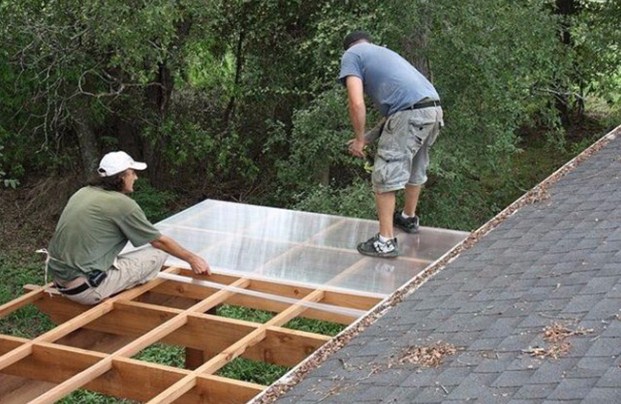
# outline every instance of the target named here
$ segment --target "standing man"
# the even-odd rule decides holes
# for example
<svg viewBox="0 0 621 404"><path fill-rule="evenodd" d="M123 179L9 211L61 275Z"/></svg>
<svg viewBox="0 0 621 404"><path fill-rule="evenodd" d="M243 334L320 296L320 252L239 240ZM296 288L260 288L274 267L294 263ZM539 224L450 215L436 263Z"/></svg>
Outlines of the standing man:
<svg viewBox="0 0 621 404"><path fill-rule="evenodd" d="M56 288L69 299L82 304L93 305L112 295L150 280L156 277L167 257L167 253L187 262L196 274L211 274L210 267L203 258L183 248L171 238L161 234L148 220L139 205L127 195L133 192L134 183L138 177L136 171L146 169L146 163L134 161L125 151L107 153L101 160L97 175L71 197L62 213L50 243L46 267L51 272ZM150 243L153 248L145 248L119 255L128 241L137 247Z"/></svg>
<svg viewBox="0 0 621 404"><path fill-rule="evenodd" d="M361 254L378 257L393 258L399 255L398 244L393 232L394 225L409 233L417 233L419 226L419 220L415 213L422 185L427 181L426 173L429 162L429 149L436 139L443 124L443 112L440 106L439 95L431 83L405 59L389 49L373 44L370 35L363 31L356 31L347 35L344 40L345 52L342 57L339 79L347 88L349 113L355 137L349 141L349 152L356 157L364 158L364 146L371 141L375 134L379 139L372 177L379 223L379 233L356 247ZM379 125L365 137L366 113L365 92L384 116ZM405 204L403 210L395 212L396 190L405 189Z"/></svg>

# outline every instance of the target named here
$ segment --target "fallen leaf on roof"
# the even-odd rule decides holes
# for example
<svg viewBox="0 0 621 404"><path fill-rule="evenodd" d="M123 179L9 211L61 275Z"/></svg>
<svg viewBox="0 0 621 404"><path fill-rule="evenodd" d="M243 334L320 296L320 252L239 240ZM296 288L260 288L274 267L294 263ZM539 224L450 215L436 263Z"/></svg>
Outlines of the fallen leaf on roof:
<svg viewBox="0 0 621 404"><path fill-rule="evenodd" d="M546 341L553 342L557 342L562 341L567 338L571 336L580 335L584 335L595 332L593 329L587 329L583 327L579 327L573 331L560 323L556 322L551 325L544 328L543 333L543 337Z"/></svg>
<svg viewBox="0 0 621 404"><path fill-rule="evenodd" d="M436 343L428 346L413 346L406 349L401 355L398 361L402 364L406 363L410 363L426 367L435 367L440 365L445 357L456 353L457 349L453 344L445 343L440 341Z"/></svg>
<svg viewBox="0 0 621 404"><path fill-rule="evenodd" d="M543 359L544 358L551 358L556 359L567 354L571 348L571 343L565 339L574 336L586 335L594 332L594 329L587 329L583 327L579 327L573 330L558 322L555 322L543 329L542 338L550 344L544 347L530 347L522 352L528 353L532 357Z"/></svg>

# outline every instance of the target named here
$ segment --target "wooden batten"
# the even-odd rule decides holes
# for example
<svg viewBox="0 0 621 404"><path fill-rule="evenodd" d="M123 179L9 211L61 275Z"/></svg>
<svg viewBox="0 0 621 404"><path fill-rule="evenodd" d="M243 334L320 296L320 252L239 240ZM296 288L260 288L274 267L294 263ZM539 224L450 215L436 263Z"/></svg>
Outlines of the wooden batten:
<svg viewBox="0 0 621 404"><path fill-rule="evenodd" d="M248 349L244 357L269 363L285 366L294 366L305 359L309 355L331 339L331 337L299 331L283 329L278 327L268 327L265 337L260 343Z"/></svg>
<svg viewBox="0 0 621 404"><path fill-rule="evenodd" d="M211 375L197 377L196 386L187 393L179 398L175 403L182 403L193 404L198 402L211 404L232 403L245 403L264 390L268 386L264 386L252 383L244 382Z"/></svg>
<svg viewBox="0 0 621 404"><path fill-rule="evenodd" d="M29 292L10 302L0 305L0 319L23 307L29 304L33 303L41 298L44 292L44 287L37 287Z"/></svg>
<svg viewBox="0 0 621 404"><path fill-rule="evenodd" d="M5 373L17 376L55 383L59 383L91 366L106 356L99 353L47 343L40 343L33 345L32 354L5 369ZM71 357L70 361L65 359Z"/></svg>

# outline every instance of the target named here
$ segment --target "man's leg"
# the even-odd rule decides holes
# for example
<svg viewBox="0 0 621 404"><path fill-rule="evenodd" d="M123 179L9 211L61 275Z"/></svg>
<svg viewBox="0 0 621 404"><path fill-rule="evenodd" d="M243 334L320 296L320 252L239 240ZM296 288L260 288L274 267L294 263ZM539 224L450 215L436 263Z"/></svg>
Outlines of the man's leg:
<svg viewBox="0 0 621 404"><path fill-rule="evenodd" d="M407 216L411 217L415 216L416 212L417 205L422 187L419 185L411 185L407 184L405 188L405 202L403 212Z"/></svg>
<svg viewBox="0 0 621 404"><path fill-rule="evenodd" d="M114 266L118 271L118 277L116 280L117 288L123 290L145 283L157 276L168 256L164 251L148 246L148 247L129 252L118 256ZM117 293L113 291L111 294Z"/></svg>
<svg viewBox="0 0 621 404"><path fill-rule="evenodd" d="M388 258L393 258L398 256L399 252L396 239L393 234L393 226L392 219L394 211L395 199L395 191L390 191L381 193L376 191L375 195L376 199L376 205L378 217L380 224L380 232L368 240L358 244L357 249L361 254L370 256Z"/></svg>
<svg viewBox="0 0 621 404"><path fill-rule="evenodd" d="M81 304L90 305L96 304L108 297L140 284L142 284L156 277L161 268L168 256L165 252L151 247L148 247L130 252L119 256L114 266L106 272L107 276L99 286L95 288L90 288L79 294L66 297Z"/></svg>
<svg viewBox="0 0 621 404"><path fill-rule="evenodd" d="M379 221L379 233L384 237L390 239L394 239L393 228L393 217L395 206L395 192L392 191L380 193L376 191L375 195L377 212Z"/></svg>

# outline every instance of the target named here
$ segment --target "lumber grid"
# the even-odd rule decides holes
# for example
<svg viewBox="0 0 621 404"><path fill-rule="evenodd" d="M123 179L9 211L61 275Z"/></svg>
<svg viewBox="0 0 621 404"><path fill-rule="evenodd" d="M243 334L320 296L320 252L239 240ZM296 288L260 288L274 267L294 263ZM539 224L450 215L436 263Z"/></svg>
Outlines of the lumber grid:
<svg viewBox="0 0 621 404"><path fill-rule="evenodd" d="M152 403L242 403L250 400L269 386L217 376L218 370L238 357L294 368L331 338L323 335L284 328L290 320L300 317L322 320L348 325L358 320L350 313L325 311L312 305L318 303L367 312L380 302L380 298L323 289L217 274L207 277L196 275L186 269L166 268L163 272L221 283L222 289L158 278L110 298L95 306L83 306L66 299L50 285L25 287L27 292L19 298L0 306L0 319L27 305L34 305L57 325L50 330L31 339L0 334L0 403L52 403L79 389L86 389L114 397ZM185 368L152 363L132 358L156 342L185 347ZM237 320L215 315L215 308L223 304L247 307L272 312L274 317L264 323ZM237 293L239 289L261 292L291 298L287 302L260 298L251 294Z"/></svg>

